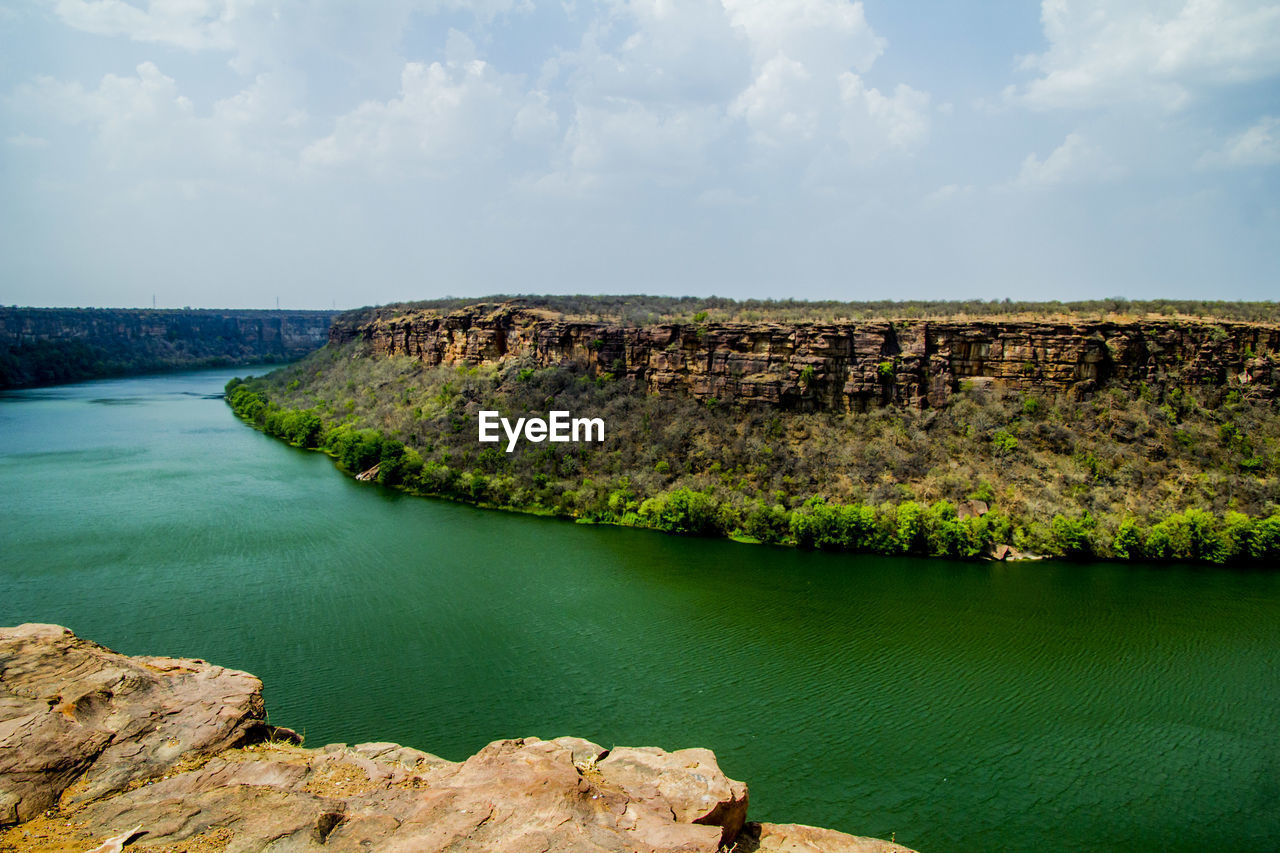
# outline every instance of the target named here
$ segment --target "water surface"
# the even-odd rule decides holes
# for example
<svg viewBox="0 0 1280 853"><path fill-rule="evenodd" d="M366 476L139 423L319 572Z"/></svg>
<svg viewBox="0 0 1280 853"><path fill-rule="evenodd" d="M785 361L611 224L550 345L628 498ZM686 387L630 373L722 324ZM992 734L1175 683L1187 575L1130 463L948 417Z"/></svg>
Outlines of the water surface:
<svg viewBox="0 0 1280 853"><path fill-rule="evenodd" d="M580 735L605 745L709 746L729 775L748 781L754 819L810 823L897 840L925 851L1010 850L1273 850L1280 835L1280 573L1098 564L979 564L814 554L532 518L407 497L343 477L323 455L296 450L243 426L215 396L234 371L220 370L95 382L0 396L0 623L56 622L123 652L200 657L260 675L273 721L305 731L309 745L391 739L457 760L499 737Z"/></svg>

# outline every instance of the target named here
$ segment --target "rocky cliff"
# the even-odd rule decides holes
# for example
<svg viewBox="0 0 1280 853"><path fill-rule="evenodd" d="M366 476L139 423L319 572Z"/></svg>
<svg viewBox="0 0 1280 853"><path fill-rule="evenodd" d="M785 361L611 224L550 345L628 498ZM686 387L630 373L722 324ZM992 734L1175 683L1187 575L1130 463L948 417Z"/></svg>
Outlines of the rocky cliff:
<svg viewBox="0 0 1280 853"><path fill-rule="evenodd" d="M164 369L296 359L320 347L326 340L333 311L152 310L0 308L0 388L55 383L108 375Z"/></svg>
<svg viewBox="0 0 1280 853"><path fill-rule="evenodd" d="M604 748L584 740L524 738L494 742L462 763L386 742L301 749L293 732L267 725L258 679L199 660L126 656L78 638L60 626L29 624L0 630L0 851L55 853L93 849L92 853L120 853L122 847L174 851L447 851L620 851L828 853L911 853L897 844L804 826L747 823L747 786L726 777L706 749Z"/></svg>
<svg viewBox="0 0 1280 853"><path fill-rule="evenodd" d="M800 410L850 411L885 404L937 406L962 387L997 384L1008 388L1083 394L1112 382L1235 384L1267 399L1280 395L1280 325L1215 321L954 321L916 320L823 324L666 324L641 327L570 321L511 303L474 305L445 315L429 311L343 315L330 328L329 342L365 341L375 355L407 355L431 364L498 364L521 358L542 366L576 363L595 373L634 378L651 392L684 391L699 399Z"/></svg>

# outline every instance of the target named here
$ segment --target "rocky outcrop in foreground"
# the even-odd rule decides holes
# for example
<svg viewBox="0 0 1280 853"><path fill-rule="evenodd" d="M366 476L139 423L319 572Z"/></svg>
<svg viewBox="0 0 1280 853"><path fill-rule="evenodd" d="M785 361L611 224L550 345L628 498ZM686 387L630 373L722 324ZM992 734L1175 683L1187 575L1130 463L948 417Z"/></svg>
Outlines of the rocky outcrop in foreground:
<svg viewBox="0 0 1280 853"><path fill-rule="evenodd" d="M577 364L594 374L635 380L652 393L685 392L699 400L787 410L858 411L879 405L942 406L950 395L966 387L998 386L1042 393L1088 393L1112 382L1231 385L1268 399L1280 395L1280 328L1266 324L1194 320L1129 321L902 320L837 323L714 323L635 326L570 321L513 303L475 305L447 314L416 309L388 316L384 310L338 316L329 331L330 344L364 341L374 356L408 355L429 365L500 364L520 358L542 366Z"/></svg>
<svg viewBox="0 0 1280 853"><path fill-rule="evenodd" d="M777 851L781 853L910 853L896 844L805 826L747 823L747 786L725 777L708 749L604 748L578 738L502 740L460 763L392 743L303 749L292 731L267 725L258 678L197 660L122 656L51 624L0 628L0 828L0 851L87 851L115 836L130 849L176 851L689 851Z"/></svg>

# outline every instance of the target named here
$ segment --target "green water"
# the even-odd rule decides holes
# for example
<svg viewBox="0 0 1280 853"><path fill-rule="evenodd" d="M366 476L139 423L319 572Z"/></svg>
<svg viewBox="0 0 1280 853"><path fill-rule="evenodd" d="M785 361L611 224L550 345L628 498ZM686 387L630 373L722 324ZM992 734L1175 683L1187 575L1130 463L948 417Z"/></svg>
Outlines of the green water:
<svg viewBox="0 0 1280 853"><path fill-rule="evenodd" d="M606 745L709 746L729 775L748 781L755 819L810 823L896 839L924 851L1051 850L1275 850L1280 836L1280 573L1180 567L973 564L812 554L530 518L403 496L342 477L325 456L292 449L239 423L215 395L232 372L213 371L90 383L0 396L0 624L54 621L123 652L192 656L251 671L264 679L272 721L304 730L309 744L393 739L457 760L500 737L580 735Z"/></svg>

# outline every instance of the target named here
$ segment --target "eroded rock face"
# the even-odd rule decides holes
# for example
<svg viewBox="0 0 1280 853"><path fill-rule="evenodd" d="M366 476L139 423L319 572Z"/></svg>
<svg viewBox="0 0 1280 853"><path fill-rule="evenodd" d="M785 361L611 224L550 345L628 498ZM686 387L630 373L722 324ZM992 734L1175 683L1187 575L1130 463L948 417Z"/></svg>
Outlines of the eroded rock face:
<svg viewBox="0 0 1280 853"><path fill-rule="evenodd" d="M540 851L718 851L737 843L739 850L892 852L905 848L825 830L752 824L745 831L747 788L722 774L711 751L618 748L611 751L579 738L501 740L492 743L464 762L453 762L397 744L379 743L306 749L273 738L293 733L266 727L258 679L200 661L124 657L49 624L0 629L0 804L17 825L0 832L0 851L85 851L104 839L141 827L127 849L258 851Z"/></svg>
<svg viewBox="0 0 1280 853"><path fill-rule="evenodd" d="M422 311L360 323L340 318L330 329L330 342L366 341L375 355L408 355L430 364L498 364L521 357L542 366L578 364L595 374L607 372L639 381L650 392L684 391L699 399L807 411L855 411L878 405L938 406L964 385L992 385L1045 392L1087 392L1113 381L1160 383L1171 380L1218 384L1235 383L1267 398L1280 396L1280 327L1249 323L1168 321L1110 322L1042 322L874 321L840 324L667 324L639 327L564 321L510 303L477 305L446 315Z"/></svg>
<svg viewBox="0 0 1280 853"><path fill-rule="evenodd" d="M70 802L81 802L119 792L133 782L162 774L180 760L208 756L267 733L260 681L249 674L194 660L126 657L79 638L61 626L32 624L0 630L0 805L0 825L25 820L52 806L74 782Z"/></svg>

